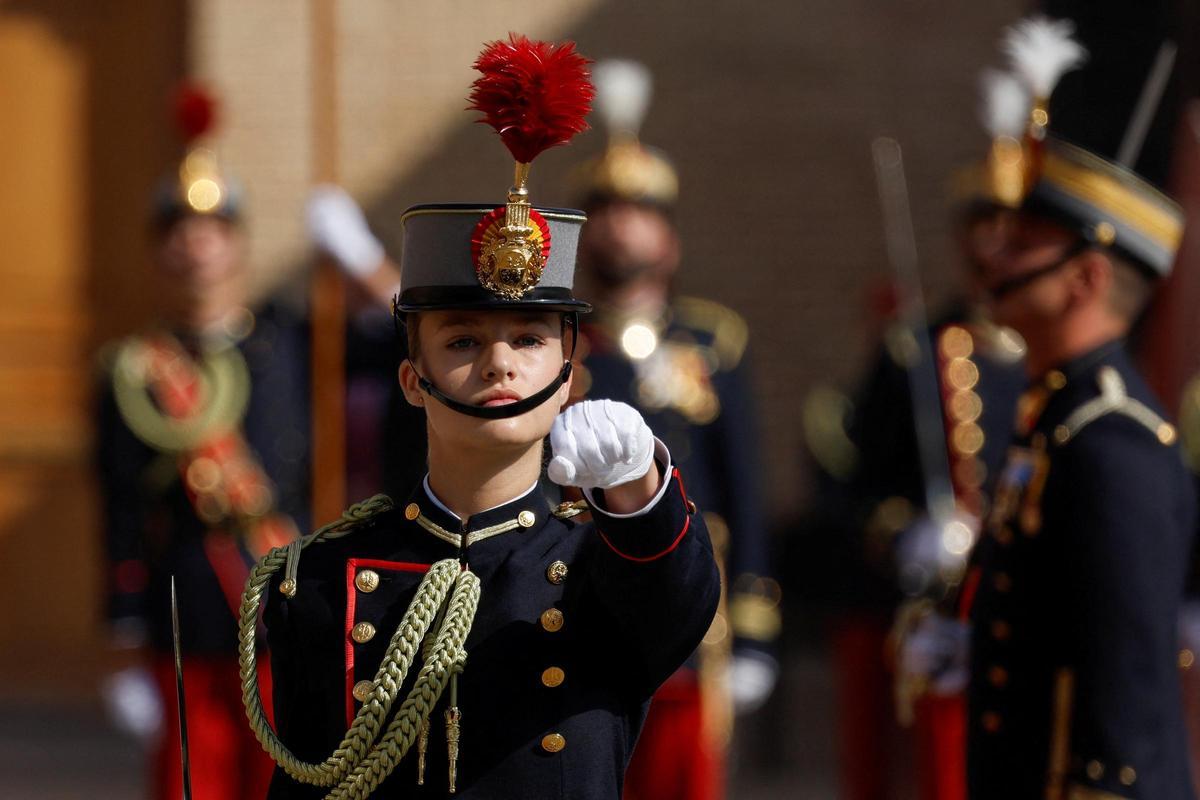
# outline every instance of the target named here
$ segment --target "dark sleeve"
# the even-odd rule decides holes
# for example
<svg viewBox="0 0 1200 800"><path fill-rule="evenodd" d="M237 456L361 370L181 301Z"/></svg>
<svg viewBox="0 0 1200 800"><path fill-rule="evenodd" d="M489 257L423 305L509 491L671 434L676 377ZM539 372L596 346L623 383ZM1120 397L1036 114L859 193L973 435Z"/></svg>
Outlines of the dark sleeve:
<svg viewBox="0 0 1200 800"><path fill-rule="evenodd" d="M761 498L760 442L754 400L754 388L746 356L735 367L714 377L722 412L709 427L713 437L722 493L718 509L728 527L728 554L726 560L726 574L730 622L735 636L734 651L754 650L767 655L774 655L774 644L780 629L779 596L771 565L771 536L766 524Z"/></svg>
<svg viewBox="0 0 1200 800"><path fill-rule="evenodd" d="M106 565L104 581L106 616L114 634L134 645L146 634L146 595L149 573L145 550L144 534L146 522L145 492L142 484L143 472L147 462L147 450L126 425L117 408L110 382L106 380L98 387L96 409L96 448L94 454L100 492Z"/></svg>
<svg viewBox="0 0 1200 800"><path fill-rule="evenodd" d="M649 693L669 677L699 645L715 615L720 593L720 581L709 538L702 520L687 499L678 470L672 469L664 495L643 514L618 518L602 511L602 496L592 510L600 544L589 578L594 598L616 624L626 645L622 658L638 669L630 671Z"/></svg>
<svg viewBox="0 0 1200 800"><path fill-rule="evenodd" d="M1073 672L1073 697L1070 732L1071 781L1094 790L1131 798L1175 797L1180 781L1187 781L1177 661L1177 621L1194 522L1194 497L1176 450L1161 446L1150 431L1130 420L1111 414L1087 428L1055 457L1046 491L1046 531L1063 530L1058 567L1047 579L1062 582L1063 616L1061 628L1066 638L1066 663Z"/></svg>

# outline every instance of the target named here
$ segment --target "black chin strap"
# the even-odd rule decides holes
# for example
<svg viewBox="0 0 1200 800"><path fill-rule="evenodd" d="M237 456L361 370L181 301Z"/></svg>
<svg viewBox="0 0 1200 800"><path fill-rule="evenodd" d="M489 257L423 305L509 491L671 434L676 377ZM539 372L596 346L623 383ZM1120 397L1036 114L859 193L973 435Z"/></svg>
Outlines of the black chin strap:
<svg viewBox="0 0 1200 800"><path fill-rule="evenodd" d="M579 335L579 314L573 311L568 319L573 330L572 349L559 374L550 384L536 393L516 402L492 406L476 406L453 399L445 394L419 372L410 357L408 361L417 376L420 389L450 409L468 416L484 419L507 419L521 415L538 407L554 396L571 375L573 358Z"/></svg>

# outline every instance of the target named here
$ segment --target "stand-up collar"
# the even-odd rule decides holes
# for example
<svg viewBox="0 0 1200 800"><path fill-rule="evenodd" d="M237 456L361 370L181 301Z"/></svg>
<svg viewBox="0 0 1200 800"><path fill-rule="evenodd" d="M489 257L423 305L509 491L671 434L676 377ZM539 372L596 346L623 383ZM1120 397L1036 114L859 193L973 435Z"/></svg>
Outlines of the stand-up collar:
<svg viewBox="0 0 1200 800"><path fill-rule="evenodd" d="M424 535L439 539L454 549L472 552L492 552L498 549L510 549L502 541L539 529L551 515L550 505L537 484L514 499L471 516L465 523L438 499L430 488L427 477L413 493L403 511L404 518L421 528Z"/></svg>

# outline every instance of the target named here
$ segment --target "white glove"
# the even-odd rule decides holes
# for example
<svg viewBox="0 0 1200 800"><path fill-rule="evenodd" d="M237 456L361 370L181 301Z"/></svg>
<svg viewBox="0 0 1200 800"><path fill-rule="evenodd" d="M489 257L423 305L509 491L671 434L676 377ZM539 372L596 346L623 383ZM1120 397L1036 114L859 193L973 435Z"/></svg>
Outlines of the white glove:
<svg viewBox="0 0 1200 800"><path fill-rule="evenodd" d="M110 674L103 679L100 689L105 708L111 721L117 729L146 743L150 742L159 734L163 721L163 706L156 684L147 668L134 666L125 668Z"/></svg>
<svg viewBox="0 0 1200 800"><path fill-rule="evenodd" d="M735 654L731 658L726 675L726 679L730 696L737 714L743 714L755 711L765 703L774 688L779 670L773 659L755 654Z"/></svg>
<svg viewBox="0 0 1200 800"><path fill-rule="evenodd" d="M608 489L644 477L653 466L654 436L638 411L626 404L609 400L589 400L570 406L555 419L550 434L553 457L548 466L548 476L556 484L587 489Z"/></svg>
<svg viewBox="0 0 1200 800"><path fill-rule="evenodd" d="M929 692L940 695L955 695L965 690L969 677L969 627L964 623L937 613L932 613L922 619L903 641L900 654L900 671L904 674L927 677Z"/></svg>
<svg viewBox="0 0 1200 800"><path fill-rule="evenodd" d="M327 184L319 186L312 191L307 204L307 222L309 234L316 246L330 255L349 275L361 278L369 275L377 269L385 257L383 246L371 232L361 209L349 195L339 187Z"/></svg>

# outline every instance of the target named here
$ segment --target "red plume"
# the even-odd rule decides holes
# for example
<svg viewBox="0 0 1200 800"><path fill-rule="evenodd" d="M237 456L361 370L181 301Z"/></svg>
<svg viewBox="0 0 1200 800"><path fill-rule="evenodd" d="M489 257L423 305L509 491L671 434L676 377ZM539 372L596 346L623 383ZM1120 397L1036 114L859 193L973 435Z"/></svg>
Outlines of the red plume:
<svg viewBox="0 0 1200 800"><path fill-rule="evenodd" d="M586 116L590 111L594 92L586 66L590 61L577 53L574 42L558 44L530 40L522 35L510 34L509 41L494 41L484 49L473 67L483 74L473 83L469 108L483 113L481 121L494 127L518 163L528 163L547 148L567 143L574 135L587 129Z"/></svg>
<svg viewBox="0 0 1200 800"><path fill-rule="evenodd" d="M185 142L191 142L213 129L216 113L216 103L210 92L199 84L184 82L176 90L174 96L174 116L177 127Z"/></svg>

